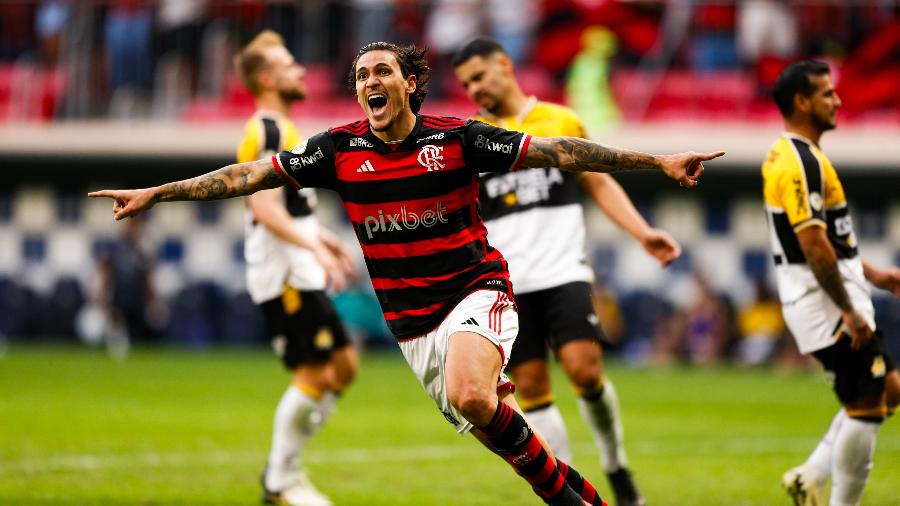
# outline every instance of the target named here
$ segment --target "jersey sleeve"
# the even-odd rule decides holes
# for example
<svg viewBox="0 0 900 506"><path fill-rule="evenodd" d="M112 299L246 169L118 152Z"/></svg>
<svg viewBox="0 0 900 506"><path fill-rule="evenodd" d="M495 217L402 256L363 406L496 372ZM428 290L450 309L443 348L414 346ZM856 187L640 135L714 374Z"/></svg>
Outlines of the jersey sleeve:
<svg viewBox="0 0 900 506"><path fill-rule="evenodd" d="M284 151L273 156L273 164L288 184L297 189L305 187L333 189L336 178L334 145L329 132L322 132L311 137L289 151Z"/></svg>
<svg viewBox="0 0 900 506"><path fill-rule="evenodd" d="M524 159L531 136L521 132L516 132L493 126L479 121L469 120L466 125L463 137L463 156L468 167L475 173L494 172L504 172L518 170Z"/></svg>
<svg viewBox="0 0 900 506"><path fill-rule="evenodd" d="M819 161L805 143L795 141L796 156L781 156L779 171L780 175L778 189L778 197L791 225L795 232L812 225L825 227L827 222L825 217L823 172Z"/></svg>

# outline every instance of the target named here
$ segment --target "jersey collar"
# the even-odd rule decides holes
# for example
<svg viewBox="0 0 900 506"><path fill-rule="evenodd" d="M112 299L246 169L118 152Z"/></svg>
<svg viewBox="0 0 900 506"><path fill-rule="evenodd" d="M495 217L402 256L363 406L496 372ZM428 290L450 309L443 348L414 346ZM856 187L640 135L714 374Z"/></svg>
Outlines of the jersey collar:
<svg viewBox="0 0 900 506"><path fill-rule="evenodd" d="M817 146L814 142L804 136L795 133L784 131L782 134L782 136L799 140L806 143L811 146Z"/></svg>
<svg viewBox="0 0 900 506"><path fill-rule="evenodd" d="M525 119L532 111L538 102L537 98L533 95L528 97L525 105L519 113L515 116L515 120L520 124L524 123ZM506 118L501 118L494 115L483 108L480 112L481 116L488 119L493 123L507 128L507 122Z"/></svg>
<svg viewBox="0 0 900 506"><path fill-rule="evenodd" d="M413 128L407 136L401 141L388 143L377 137L371 129L371 124L363 137L373 143L379 152L388 153L400 150L401 147L411 146L415 146L415 139L417 139L422 129L422 114L416 114L416 121Z"/></svg>

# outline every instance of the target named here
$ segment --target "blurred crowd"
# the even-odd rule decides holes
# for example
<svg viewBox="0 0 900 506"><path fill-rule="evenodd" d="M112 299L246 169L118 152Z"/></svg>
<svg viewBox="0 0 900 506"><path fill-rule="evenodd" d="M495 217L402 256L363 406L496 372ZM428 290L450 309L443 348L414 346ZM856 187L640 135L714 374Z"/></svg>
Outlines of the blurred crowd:
<svg viewBox="0 0 900 506"><path fill-rule="evenodd" d="M555 0L10 0L0 4L0 102L10 118L110 116L180 117L196 97L216 98L229 95L230 58L235 49L264 27L281 32L293 52L309 67L321 70L319 92L334 96L342 94L345 65L361 45L378 39L429 46L435 73L431 93L437 97L460 97L446 64L451 53L474 34L490 34L501 42L522 70L525 82L547 99L563 98L563 85L579 56L591 56L589 30L600 27L610 33L610 50L593 60L595 67L609 63L615 71L633 69L639 74L622 73L620 89L686 86L693 79L721 79L718 85L750 99L764 95L785 63L800 57L820 57L836 65L847 110L900 109L900 100L892 90L900 75L900 2L893 0L826 1L822 0L675 0L663 1ZM619 97L627 115L641 115L654 106L651 90L640 97ZM684 73L687 79L664 79L661 71Z"/></svg>

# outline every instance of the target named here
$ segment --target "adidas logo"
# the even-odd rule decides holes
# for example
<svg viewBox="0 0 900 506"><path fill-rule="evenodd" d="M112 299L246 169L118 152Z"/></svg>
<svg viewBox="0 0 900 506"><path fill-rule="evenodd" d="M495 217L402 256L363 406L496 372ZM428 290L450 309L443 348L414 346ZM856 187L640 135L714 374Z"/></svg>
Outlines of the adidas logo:
<svg viewBox="0 0 900 506"><path fill-rule="evenodd" d="M371 160L366 160L356 171L357 173L364 172L374 172L374 168L370 161Z"/></svg>
<svg viewBox="0 0 900 506"><path fill-rule="evenodd" d="M478 322L473 318L471 318L463 322L463 324L468 324L472 325L479 326Z"/></svg>

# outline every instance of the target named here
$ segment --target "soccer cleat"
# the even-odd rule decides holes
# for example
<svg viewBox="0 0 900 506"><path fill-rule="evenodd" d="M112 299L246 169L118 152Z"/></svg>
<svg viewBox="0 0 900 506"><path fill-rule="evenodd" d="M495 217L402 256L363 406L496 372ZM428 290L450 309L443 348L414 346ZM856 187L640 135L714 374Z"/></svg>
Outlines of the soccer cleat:
<svg viewBox="0 0 900 506"><path fill-rule="evenodd" d="M804 466L797 466L787 471L782 478L782 485L793 501L794 506L825 506L823 485L814 483L805 473Z"/></svg>
<svg viewBox="0 0 900 506"><path fill-rule="evenodd" d="M265 484L265 473L262 478L263 492L262 503L279 506L333 506L332 502L323 494L314 487L305 473L301 471L292 481L292 483L280 491L272 491L267 488Z"/></svg>
<svg viewBox="0 0 900 506"><path fill-rule="evenodd" d="M646 506L646 501L637 488L630 472L627 468L623 467L618 470L607 474L616 502L616 506Z"/></svg>

